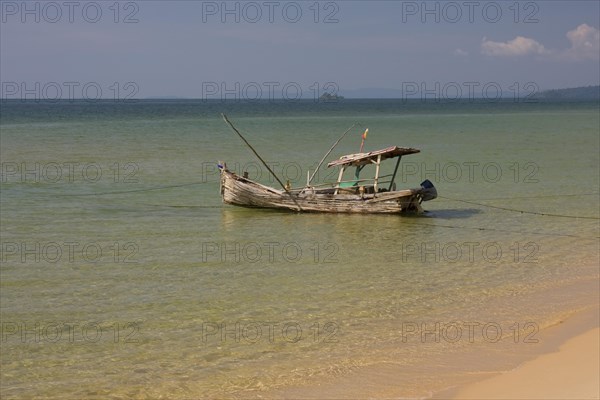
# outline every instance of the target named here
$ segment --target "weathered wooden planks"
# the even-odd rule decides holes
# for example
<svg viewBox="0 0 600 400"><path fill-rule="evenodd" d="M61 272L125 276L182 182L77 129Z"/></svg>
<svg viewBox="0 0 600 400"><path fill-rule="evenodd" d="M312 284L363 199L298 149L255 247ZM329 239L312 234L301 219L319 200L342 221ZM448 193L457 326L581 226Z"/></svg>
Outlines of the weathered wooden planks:
<svg viewBox="0 0 600 400"><path fill-rule="evenodd" d="M301 192L292 194L294 198L288 193L268 187L239 176L232 172L222 169L221 174L221 194L225 203L242 206L283 209L298 211L298 205L302 211L313 212L360 213L399 213L408 211L423 212L420 204L424 189L410 189L394 192L387 192L375 194L345 194L321 193L317 190L305 190Z"/></svg>

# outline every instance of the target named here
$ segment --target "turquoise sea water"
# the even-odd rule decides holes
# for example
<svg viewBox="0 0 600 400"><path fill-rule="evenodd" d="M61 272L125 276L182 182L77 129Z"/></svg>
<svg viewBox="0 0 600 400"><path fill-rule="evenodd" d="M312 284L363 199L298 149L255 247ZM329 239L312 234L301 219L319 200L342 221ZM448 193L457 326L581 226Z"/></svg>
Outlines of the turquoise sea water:
<svg viewBox="0 0 600 400"><path fill-rule="evenodd" d="M477 349L491 353L501 366L511 361L510 354L530 352L538 331L597 299L599 248L599 162L600 114L598 102L473 102L455 103L390 100L346 100L335 103L283 102L157 101L134 102L2 103L1 132L1 355L1 398L164 397L195 398L258 397L317 382L332 382L377 365L393 365L407 396L425 396L445 387L459 374L493 368L487 364L452 365L449 356ZM220 160L271 187L279 185L219 117L224 111L282 179L301 187L331 144L353 123L360 123L333 152L330 159L358 151L362 131L368 127L367 151L394 145L418 147L422 153L405 157L396 185L415 188L426 178L437 186L440 198L423 204L429 212L423 216L301 214L239 208L221 205L216 164ZM335 180L335 171L320 170L320 181Z"/></svg>

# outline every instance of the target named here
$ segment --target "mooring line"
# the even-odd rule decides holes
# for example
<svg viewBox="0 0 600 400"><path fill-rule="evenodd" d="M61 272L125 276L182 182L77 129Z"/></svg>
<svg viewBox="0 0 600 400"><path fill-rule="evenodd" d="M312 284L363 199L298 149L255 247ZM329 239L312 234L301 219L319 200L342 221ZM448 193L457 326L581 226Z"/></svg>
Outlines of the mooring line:
<svg viewBox="0 0 600 400"><path fill-rule="evenodd" d="M167 189L184 187L202 184L209 183L218 183L218 181L207 181L205 182L196 182L184 184L174 185L170 185L148 188L142 189L138 189L123 191L101 192L81 194L60 194L54 195L60 197L73 197L96 196L100 196L114 194L122 194L143 192L159 190Z"/></svg>
<svg viewBox="0 0 600 400"><path fill-rule="evenodd" d="M495 206L466 200L456 199L438 195L439 198L443 198L448 200L460 202L485 207L507 211L520 213L524 214L528 214L546 216L567 218L578 219L584 219L599 220L600 217L586 216L577 216L560 214L546 213L516 209L504 207Z"/></svg>
<svg viewBox="0 0 600 400"><path fill-rule="evenodd" d="M587 239L600 239L600 236L582 236L570 234L560 233L529 232L523 231L517 231L505 229L500 229L484 227L478 227L458 226L454 225L434 224L430 224L419 222L403 221L403 223L408 223L408 224L425 226L446 228L455 229L463 229L483 231L493 231L509 233L515 233L531 235L549 236L566 237L580 238Z"/></svg>

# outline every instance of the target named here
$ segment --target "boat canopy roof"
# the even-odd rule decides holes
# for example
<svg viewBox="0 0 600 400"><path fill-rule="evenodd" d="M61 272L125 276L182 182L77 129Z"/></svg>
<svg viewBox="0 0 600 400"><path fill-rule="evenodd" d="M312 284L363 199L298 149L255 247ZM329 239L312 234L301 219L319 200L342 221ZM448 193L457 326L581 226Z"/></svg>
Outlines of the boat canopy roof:
<svg viewBox="0 0 600 400"><path fill-rule="evenodd" d="M387 148L370 152L345 155L336 160L328 163L328 167L341 166L360 166L377 162L378 156L381 156L381 160L409 154L419 153L420 149L392 146Z"/></svg>

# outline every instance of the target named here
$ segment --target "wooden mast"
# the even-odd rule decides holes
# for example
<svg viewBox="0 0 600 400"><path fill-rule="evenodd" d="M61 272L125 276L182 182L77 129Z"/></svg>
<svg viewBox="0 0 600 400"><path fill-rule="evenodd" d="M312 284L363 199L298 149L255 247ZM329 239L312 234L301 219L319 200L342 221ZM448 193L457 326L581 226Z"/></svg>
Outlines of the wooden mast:
<svg viewBox="0 0 600 400"><path fill-rule="evenodd" d="M221 113L221 115L224 120L232 129L245 143L252 151L274 177L278 182L284 190L290 197L298 208L298 211L302 211L302 209L293 195L272 170L268 165L256 151L228 119L224 113Z"/></svg>

